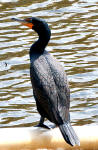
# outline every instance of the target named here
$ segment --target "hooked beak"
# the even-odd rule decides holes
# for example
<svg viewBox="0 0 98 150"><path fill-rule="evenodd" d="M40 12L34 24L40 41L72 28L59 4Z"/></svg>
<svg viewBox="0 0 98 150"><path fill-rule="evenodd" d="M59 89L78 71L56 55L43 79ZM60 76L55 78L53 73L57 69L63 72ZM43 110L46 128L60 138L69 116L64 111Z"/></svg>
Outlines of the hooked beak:
<svg viewBox="0 0 98 150"><path fill-rule="evenodd" d="M31 18L23 19L25 20L14 18L12 18L12 20L17 21L26 26L32 29L32 28L34 25L32 23L32 19Z"/></svg>

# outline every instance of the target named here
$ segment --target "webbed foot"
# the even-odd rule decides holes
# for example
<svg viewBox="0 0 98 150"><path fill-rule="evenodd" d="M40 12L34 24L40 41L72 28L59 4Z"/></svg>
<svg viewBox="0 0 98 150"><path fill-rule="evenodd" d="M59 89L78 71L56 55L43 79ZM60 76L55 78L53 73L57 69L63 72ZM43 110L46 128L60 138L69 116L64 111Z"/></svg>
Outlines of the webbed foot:
<svg viewBox="0 0 98 150"><path fill-rule="evenodd" d="M48 126L44 125L44 117L41 116L39 124L34 127L44 127L42 128L50 129Z"/></svg>
<svg viewBox="0 0 98 150"><path fill-rule="evenodd" d="M49 127L43 124L39 124L34 127L40 127L48 129L51 129Z"/></svg>

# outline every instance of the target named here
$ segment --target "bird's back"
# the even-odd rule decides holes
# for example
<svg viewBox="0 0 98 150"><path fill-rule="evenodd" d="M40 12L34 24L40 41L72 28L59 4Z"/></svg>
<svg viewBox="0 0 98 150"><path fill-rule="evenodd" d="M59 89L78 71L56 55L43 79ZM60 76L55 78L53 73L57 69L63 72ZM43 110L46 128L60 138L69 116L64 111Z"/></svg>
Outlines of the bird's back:
<svg viewBox="0 0 98 150"><path fill-rule="evenodd" d="M42 54L37 54L33 57L32 55L31 59L31 63L30 70L31 80L35 98L36 100L38 110L41 115L47 118L51 121L57 124L60 124L66 121L67 120L69 120L69 107L70 95L67 81L65 72L62 66L60 65L59 64L56 59L47 52L46 51L41 55Z"/></svg>

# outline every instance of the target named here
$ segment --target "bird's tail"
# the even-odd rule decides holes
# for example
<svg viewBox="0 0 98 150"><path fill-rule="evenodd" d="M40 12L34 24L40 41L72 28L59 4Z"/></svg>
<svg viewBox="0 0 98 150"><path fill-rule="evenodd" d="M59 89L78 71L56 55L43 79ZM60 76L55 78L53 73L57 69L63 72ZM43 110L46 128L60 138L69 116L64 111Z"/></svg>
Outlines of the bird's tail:
<svg viewBox="0 0 98 150"><path fill-rule="evenodd" d="M68 122L65 123L60 125L59 128L66 142L71 145L71 146L80 145L80 142L77 136L70 123Z"/></svg>

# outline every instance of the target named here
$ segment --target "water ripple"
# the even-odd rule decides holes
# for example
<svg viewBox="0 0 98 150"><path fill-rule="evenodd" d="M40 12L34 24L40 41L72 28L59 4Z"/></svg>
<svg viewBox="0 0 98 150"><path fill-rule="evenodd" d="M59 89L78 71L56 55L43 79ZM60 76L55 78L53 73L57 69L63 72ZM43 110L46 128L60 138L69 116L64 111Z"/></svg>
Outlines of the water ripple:
<svg viewBox="0 0 98 150"><path fill-rule="evenodd" d="M70 84L71 92L71 109L70 107L72 123L78 125L93 124L97 124L98 120L98 112L97 108L98 106L97 102L98 98L98 60L97 56L98 52L98 19L97 10L98 4L97 0L83 0L73 1L69 0L65 2L64 0L50 0L38 2L39 1L33 2L30 0L27 2L18 0L10 1L11 5L6 0L2 0L0 3L1 14L0 23L0 81L0 127L23 126L31 126L37 123L39 119L39 115L37 112L34 99L30 80L29 67L29 49L31 45L37 38L37 34L26 27L23 27L18 23L11 20L12 17L17 17L24 18L33 16L38 17L45 19L48 23L50 27L52 32L52 36L47 48L49 52L57 58L64 67L65 71L67 72L68 78Z"/></svg>

